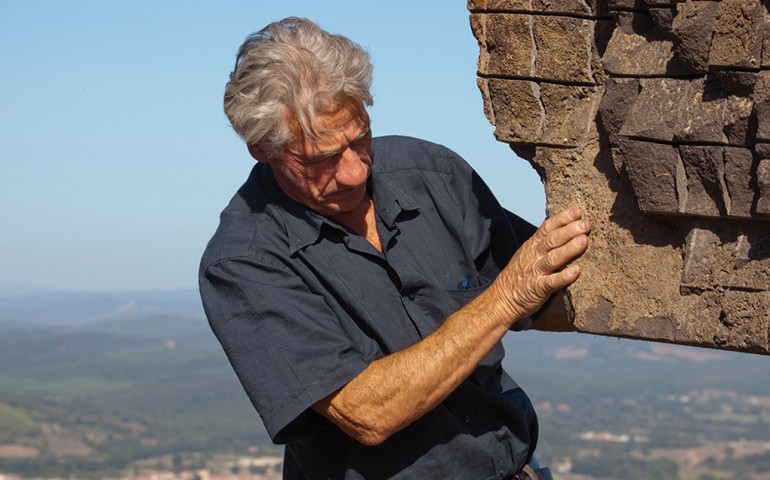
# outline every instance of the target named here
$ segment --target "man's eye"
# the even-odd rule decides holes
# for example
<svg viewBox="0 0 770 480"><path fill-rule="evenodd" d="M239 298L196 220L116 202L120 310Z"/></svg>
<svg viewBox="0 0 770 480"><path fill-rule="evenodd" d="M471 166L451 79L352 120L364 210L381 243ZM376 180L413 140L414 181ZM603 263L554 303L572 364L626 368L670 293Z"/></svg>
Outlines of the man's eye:
<svg viewBox="0 0 770 480"><path fill-rule="evenodd" d="M367 134L351 143L351 147L356 148L360 147L366 144L368 140L369 136L367 131Z"/></svg>
<svg viewBox="0 0 770 480"><path fill-rule="evenodd" d="M335 153L333 154L315 157L306 160L305 163L307 165L317 165L325 163L325 162L340 158L341 153Z"/></svg>

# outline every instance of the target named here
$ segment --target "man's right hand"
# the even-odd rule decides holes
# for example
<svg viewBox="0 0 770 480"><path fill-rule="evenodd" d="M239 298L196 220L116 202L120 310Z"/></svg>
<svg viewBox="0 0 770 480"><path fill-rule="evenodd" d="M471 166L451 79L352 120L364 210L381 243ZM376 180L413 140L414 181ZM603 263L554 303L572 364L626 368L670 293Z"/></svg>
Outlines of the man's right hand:
<svg viewBox="0 0 770 480"><path fill-rule="evenodd" d="M576 208L568 208L545 220L536 233L519 248L506 267L497 278L490 289L495 297L499 307L505 309L504 317L510 319L511 324L534 313L551 295L574 282L580 274L580 267L576 265L565 266L584 252L588 245L588 234L592 228L590 222L582 218L582 212Z"/></svg>

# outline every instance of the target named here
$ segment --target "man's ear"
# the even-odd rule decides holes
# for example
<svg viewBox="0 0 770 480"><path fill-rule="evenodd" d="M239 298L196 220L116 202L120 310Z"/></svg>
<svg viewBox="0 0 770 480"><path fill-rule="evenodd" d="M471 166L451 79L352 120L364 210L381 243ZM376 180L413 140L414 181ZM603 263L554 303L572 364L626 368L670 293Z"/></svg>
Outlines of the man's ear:
<svg viewBox="0 0 770 480"><path fill-rule="evenodd" d="M256 145L248 145L248 150L250 154L256 161L264 163L268 162L269 156L261 149Z"/></svg>

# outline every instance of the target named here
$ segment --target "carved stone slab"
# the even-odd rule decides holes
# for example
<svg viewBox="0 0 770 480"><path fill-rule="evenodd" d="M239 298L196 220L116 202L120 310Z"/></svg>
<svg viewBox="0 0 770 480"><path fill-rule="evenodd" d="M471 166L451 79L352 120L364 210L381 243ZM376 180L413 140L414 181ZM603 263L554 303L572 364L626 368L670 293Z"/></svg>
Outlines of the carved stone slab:
<svg viewBox="0 0 770 480"><path fill-rule="evenodd" d="M590 250L579 260L585 273L567 292L575 327L584 332L770 354L770 20L768 0L468 0L472 30L479 43L478 82L484 101L484 112L495 128L496 139L507 143L538 171L545 185L548 214L573 204L581 207L594 224Z"/></svg>

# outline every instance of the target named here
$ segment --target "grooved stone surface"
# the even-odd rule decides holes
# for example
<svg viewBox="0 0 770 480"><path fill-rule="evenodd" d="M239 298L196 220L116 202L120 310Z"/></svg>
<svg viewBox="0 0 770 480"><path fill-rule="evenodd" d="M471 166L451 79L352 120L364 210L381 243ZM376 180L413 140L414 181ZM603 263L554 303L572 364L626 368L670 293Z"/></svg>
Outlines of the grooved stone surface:
<svg viewBox="0 0 770 480"><path fill-rule="evenodd" d="M549 215L570 205L580 206L593 224L590 250L579 260L584 273L568 290L567 303L577 329L584 332L770 354L770 25L767 0L469 0L472 30L479 43L479 85L487 118L495 127L495 136L536 167L544 184Z"/></svg>

